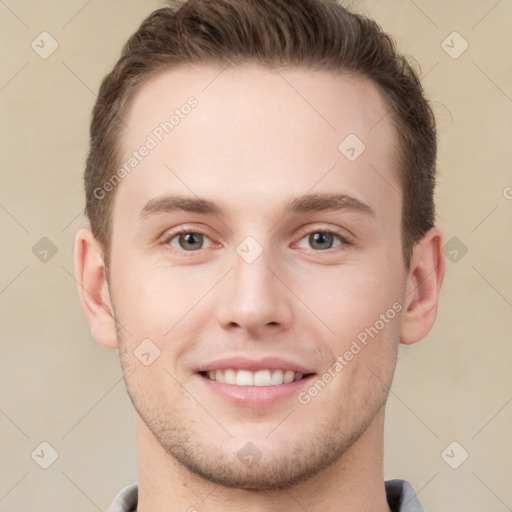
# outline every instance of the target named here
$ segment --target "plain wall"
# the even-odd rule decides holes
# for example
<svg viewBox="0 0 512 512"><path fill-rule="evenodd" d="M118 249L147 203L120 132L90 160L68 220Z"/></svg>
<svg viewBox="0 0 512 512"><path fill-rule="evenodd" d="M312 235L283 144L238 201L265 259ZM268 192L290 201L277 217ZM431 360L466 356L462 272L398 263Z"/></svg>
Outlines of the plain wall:
<svg viewBox="0 0 512 512"><path fill-rule="evenodd" d="M92 338L80 305L73 274L73 239L78 228L84 225L82 175L87 149L90 114L101 79L116 61L123 43L147 14L163 3L152 0L65 0L0 1L0 55L1 161L0 214L2 257L0 276L1 330L0 449L0 507L1 511L106 510L120 488L137 479L132 405L124 388L117 352L100 348ZM429 99L433 102L439 128L439 179L437 193L438 222L447 241L447 270L436 323L426 338L415 345L400 348L398 366L388 402L385 437L385 477L410 480L426 510L494 512L512 510L512 340L512 187L511 157L512 111L512 3L508 1L376 0L352 3L357 10L370 14L396 39L399 49L417 60ZM35 463L43 441L49 443L59 456L47 470ZM40 33L49 32L59 46L47 59L39 55L50 48L49 38L42 46ZM469 457L456 469L450 468L462 460L465 450ZM466 40L468 48L454 59ZM30 45L39 41L38 53Z"/></svg>

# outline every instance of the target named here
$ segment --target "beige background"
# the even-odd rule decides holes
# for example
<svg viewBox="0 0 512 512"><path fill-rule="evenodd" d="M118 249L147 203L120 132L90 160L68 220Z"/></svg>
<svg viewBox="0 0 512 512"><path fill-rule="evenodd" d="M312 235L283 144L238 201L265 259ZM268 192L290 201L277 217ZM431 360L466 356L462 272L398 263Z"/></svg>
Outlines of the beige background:
<svg viewBox="0 0 512 512"><path fill-rule="evenodd" d="M83 224L82 174L87 147L90 113L99 84L116 60L122 44L148 13L163 3L138 0L22 1L0 0L0 102L2 114L0 212L2 251L0 291L2 325L0 410L1 452L0 511L106 510L119 488L137 479L132 407L124 388L116 351L103 350L92 339L78 299L73 275L72 254L74 232ZM448 1L398 0L353 2L356 8L373 16L421 66L423 84L435 106L439 129L438 221L447 240L467 247L467 254L448 262L437 322L427 337L416 345L400 348L399 363L389 400L385 441L385 478L406 478L412 483L427 511L447 512L457 510L485 512L512 510L512 271L512 200L511 145L512 123L512 2L508 0ZM447 55L441 43L456 30L470 46L457 59ZM45 30L60 46L45 60L30 45ZM48 469L40 468L42 441L49 443L59 455ZM447 459L454 465L467 450L469 457L455 470L440 455L452 441L459 443ZM58 251L40 262L42 246L33 246L46 236ZM463 40L451 37L445 42L459 52ZM207 511L207 501L195 507ZM51 449L42 447L47 461Z"/></svg>

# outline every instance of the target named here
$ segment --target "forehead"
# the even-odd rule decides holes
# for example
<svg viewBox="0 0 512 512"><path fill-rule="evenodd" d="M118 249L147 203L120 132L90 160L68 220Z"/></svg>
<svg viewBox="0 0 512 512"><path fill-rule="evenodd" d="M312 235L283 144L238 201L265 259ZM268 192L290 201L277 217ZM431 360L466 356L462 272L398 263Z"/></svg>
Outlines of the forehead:
<svg viewBox="0 0 512 512"><path fill-rule="evenodd" d="M247 65L222 67L205 65L183 66L157 74L145 82L133 97L125 119L128 128L122 136L123 165L127 163L142 146L152 147L142 158L138 156L121 187L130 193L132 205L169 190L204 196L211 190L223 191L226 200L244 194L259 202L263 193L291 197L303 194L313 187L320 193L340 184L355 196L365 195L369 201L396 200L399 188L396 165L397 134L388 112L389 108L378 88L365 77L335 75L331 72L297 68L264 68L257 65Z"/></svg>
<svg viewBox="0 0 512 512"><path fill-rule="evenodd" d="M330 131L340 137L345 129L351 129L363 137L367 132L367 138L385 131L393 131L392 118L386 115L390 109L383 96L375 84L365 77L296 67L281 68L268 68L253 64L223 66L205 65L184 65L168 70L162 71L147 79L132 98L125 119L131 132L134 122L147 132L154 126L154 122L167 120L174 111L186 103L192 95L196 98L201 108L195 112L203 113L195 118L223 121L237 120L237 113L243 116L250 110L256 121L258 110L262 117L271 120L272 124L285 125L291 117L313 121L311 127L321 126L318 137L327 136ZM314 138L315 134L310 130L309 136ZM225 131L230 125L221 126Z"/></svg>

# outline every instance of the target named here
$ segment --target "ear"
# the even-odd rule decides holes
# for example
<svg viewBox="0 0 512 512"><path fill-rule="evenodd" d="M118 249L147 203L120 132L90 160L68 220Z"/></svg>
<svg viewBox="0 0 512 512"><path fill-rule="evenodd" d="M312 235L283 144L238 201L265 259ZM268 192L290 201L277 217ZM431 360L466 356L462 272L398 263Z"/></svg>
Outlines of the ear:
<svg viewBox="0 0 512 512"><path fill-rule="evenodd" d="M445 258L442 249L443 232L435 225L425 235L414 247L407 281L404 311L402 317L400 336L400 341L405 344L412 344L424 338L433 326L436 316L439 296L445 272Z"/></svg>
<svg viewBox="0 0 512 512"><path fill-rule="evenodd" d="M89 324L92 336L102 347L113 349L118 348L118 344L116 328L106 275L103 252L99 243L88 228L79 230L75 237L75 249L74 254L75 274L77 282L79 295Z"/></svg>

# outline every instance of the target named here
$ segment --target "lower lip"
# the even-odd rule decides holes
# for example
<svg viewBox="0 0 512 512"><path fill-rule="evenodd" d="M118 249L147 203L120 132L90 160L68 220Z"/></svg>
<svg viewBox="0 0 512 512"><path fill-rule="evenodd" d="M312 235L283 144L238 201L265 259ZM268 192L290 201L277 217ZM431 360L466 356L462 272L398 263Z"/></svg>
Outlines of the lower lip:
<svg viewBox="0 0 512 512"><path fill-rule="evenodd" d="M196 374L211 392L234 404L239 406L256 407L270 405L293 395L297 395L301 389L308 385L315 375L314 373L298 381L279 385L267 386L240 386L218 382L200 374Z"/></svg>

